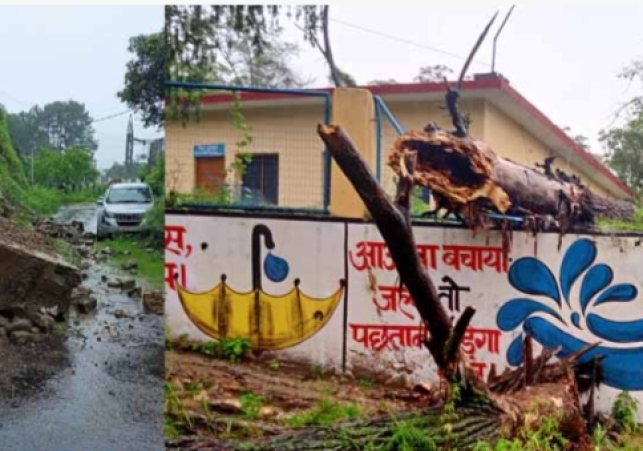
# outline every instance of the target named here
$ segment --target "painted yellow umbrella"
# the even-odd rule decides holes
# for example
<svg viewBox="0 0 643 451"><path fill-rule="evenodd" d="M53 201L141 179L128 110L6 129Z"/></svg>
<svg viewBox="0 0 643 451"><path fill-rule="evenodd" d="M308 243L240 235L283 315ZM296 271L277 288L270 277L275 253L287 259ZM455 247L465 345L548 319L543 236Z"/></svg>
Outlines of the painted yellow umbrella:
<svg viewBox="0 0 643 451"><path fill-rule="evenodd" d="M223 275L220 283L208 291L199 293L191 292L177 283L177 289L180 301L186 314L199 330L210 337L217 340L228 338L248 338L253 348L260 350L277 350L295 346L310 338L322 329L331 318L344 293L345 283L342 279L339 287L331 296L324 298L313 298L301 292L298 279L292 290L280 296L270 295L259 289L244 293L235 291L228 286Z"/></svg>

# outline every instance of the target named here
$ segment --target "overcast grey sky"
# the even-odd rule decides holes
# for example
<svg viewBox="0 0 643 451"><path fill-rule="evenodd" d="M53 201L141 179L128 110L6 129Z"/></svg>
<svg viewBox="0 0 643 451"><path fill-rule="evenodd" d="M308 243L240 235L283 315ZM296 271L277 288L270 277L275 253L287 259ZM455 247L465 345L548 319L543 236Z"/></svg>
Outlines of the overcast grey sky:
<svg viewBox="0 0 643 451"><path fill-rule="evenodd" d="M75 100L85 104L91 116L95 119L126 111L127 107L115 95L123 86L126 62L131 58L127 50L129 37L161 31L163 24L163 5L147 6L0 6L0 101L11 113L25 110L36 104L41 105L55 101ZM96 155L99 168L107 168L114 162L124 160L128 114L94 124L99 145ZM134 125L135 136L141 138L161 136L156 130L145 130L137 120ZM135 145L135 155L144 151L141 145Z"/></svg>
<svg viewBox="0 0 643 451"><path fill-rule="evenodd" d="M643 86L617 78L619 71L634 58L643 56L643 2L631 5L615 2L600 4L568 2L558 6L551 2L535 5L518 3L498 42L496 69L505 76L516 89L560 126L571 126L574 133L584 134L591 139L593 150L599 151L597 141L598 131L612 123L612 113L620 103L643 91ZM468 74L490 71L492 38L510 6L511 2L419 2L398 1L374 3L343 2L330 7L332 44L337 64L363 84L374 79L394 78L409 83L422 65L445 64L459 73L466 57L483 28L496 10L501 12L486 42L479 52ZM306 45L294 65L306 75L326 74L322 56ZM391 35L462 56L457 58L354 28L337 22L333 19ZM297 39L301 35L297 30L287 30L287 36ZM317 78L317 85L328 85L325 75Z"/></svg>

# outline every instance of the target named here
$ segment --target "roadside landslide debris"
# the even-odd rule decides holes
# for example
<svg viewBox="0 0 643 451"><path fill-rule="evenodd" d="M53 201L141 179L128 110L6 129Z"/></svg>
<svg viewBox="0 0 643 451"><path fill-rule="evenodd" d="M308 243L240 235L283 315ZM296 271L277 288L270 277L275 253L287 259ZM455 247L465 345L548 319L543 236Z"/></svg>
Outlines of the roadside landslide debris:
<svg viewBox="0 0 643 451"><path fill-rule="evenodd" d="M109 260L115 253L109 246L97 251L95 247L95 235L85 229L83 222L75 220L64 224L59 223L53 218L37 218L32 221L33 229L28 231L8 220L0 218L0 337L7 337L14 343L24 343L30 341L38 334L55 332L57 323L66 323L71 307L83 315L93 314L99 306L98 297L92 290L81 283L89 277L88 272L94 264ZM145 292L134 278L102 275L101 280L108 288L126 294L132 301L141 302L145 313L163 315L163 296L161 291ZM129 274L138 270L138 261L131 257L118 268ZM122 310L116 310L115 315L118 319L132 316ZM129 255L129 251L122 251L122 255Z"/></svg>
<svg viewBox="0 0 643 451"><path fill-rule="evenodd" d="M162 423L160 405L163 383L163 319L144 312L142 300L143 285L134 280L127 282L133 276L116 265L116 252L102 252L90 230L94 228L96 211L93 205L66 207L53 219L32 220L33 229L27 231L0 218L0 328L0 360L3 364L0 377L0 440L2 449L49 449L52 443L61 445L73 443L80 449L90 449L116 443L120 451L133 451L162 448L157 431ZM121 276L116 290L107 287L107 282ZM130 291L121 291L121 285L131 286ZM33 424L38 425L39 433L33 434ZM31 438L26 448L24 440L25 435ZM87 436L88 429L97 433Z"/></svg>
<svg viewBox="0 0 643 451"><path fill-rule="evenodd" d="M162 316L164 313L164 295L162 291L158 290L153 291L144 293L143 296L143 305L145 313L151 313Z"/></svg>
<svg viewBox="0 0 643 451"><path fill-rule="evenodd" d="M32 321L44 309L55 309L64 315L69 311L72 290L81 283L82 277L79 268L67 262L52 245L48 244L39 233L23 230L9 221L1 221L0 229L0 315L11 320L17 318Z"/></svg>

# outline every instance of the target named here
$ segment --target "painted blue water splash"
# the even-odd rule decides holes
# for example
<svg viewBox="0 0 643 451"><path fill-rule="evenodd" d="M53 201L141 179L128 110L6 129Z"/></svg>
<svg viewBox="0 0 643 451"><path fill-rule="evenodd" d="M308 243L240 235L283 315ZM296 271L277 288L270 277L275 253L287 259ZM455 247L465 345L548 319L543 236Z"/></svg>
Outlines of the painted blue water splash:
<svg viewBox="0 0 643 451"><path fill-rule="evenodd" d="M527 318L535 313L542 312L550 315L562 322L564 322L561 316L555 310L548 306L534 300L523 298L517 298L509 301L500 308L497 315L497 324L500 330L505 331L509 331L513 330L522 324Z"/></svg>
<svg viewBox="0 0 643 451"><path fill-rule="evenodd" d="M630 302L636 299L638 292L637 288L629 283L612 284L614 275L611 267L602 263L594 264L598 254L596 244L592 241L584 238L576 241L567 249L561 263L557 281L552 271L540 260L530 257L520 258L513 263L508 274L509 283L521 293L542 298L515 298L508 301L498 311L496 322L500 330L511 331L520 327L544 347L552 349L562 347L557 357L562 358L579 350L589 343L575 337L568 332L569 328L583 329L583 318L589 332L597 338L589 342L606 341L634 346L623 348L600 346L585 355L581 361L588 361L598 354L603 356L602 364L605 384L621 390L643 390L643 318L626 321L611 320L593 311L595 307L605 304ZM514 339L507 350L507 360L510 365L516 366L522 363L524 334ZM562 297L571 310L566 322L562 315ZM580 280L579 299L572 299L570 295L574 286ZM552 308L552 299L559 309Z"/></svg>
<svg viewBox="0 0 643 451"><path fill-rule="evenodd" d="M617 343L622 343L643 342L643 320L625 321L613 321L596 314L589 314L586 321L589 330L597 337Z"/></svg>
<svg viewBox="0 0 643 451"><path fill-rule="evenodd" d="M610 285L613 279L613 273L610 267L604 264L598 264L589 269L582 280L580 295L580 304L582 312L585 313L589 302L595 295Z"/></svg>
<svg viewBox="0 0 643 451"><path fill-rule="evenodd" d="M571 319L572 323L575 327L580 329L582 327L581 324L581 318L578 312L573 312L571 315Z"/></svg>
<svg viewBox="0 0 643 451"><path fill-rule="evenodd" d="M289 273L289 266L288 262L284 259L280 257L276 256L269 252L266 256L264 260L264 272L268 279L274 282L278 283L284 281L287 277Z"/></svg>
<svg viewBox="0 0 643 451"><path fill-rule="evenodd" d="M588 268L589 268L596 258L597 252L596 246L594 242L588 239L579 239L570 246L564 255L559 274L560 284L564 298L570 306L569 295L571 288L581 274Z"/></svg>
<svg viewBox="0 0 643 451"><path fill-rule="evenodd" d="M636 287L630 284L617 284L604 291L597 299L594 303L594 307L609 302L629 302L635 299L638 295L638 291Z"/></svg>
<svg viewBox="0 0 643 451"><path fill-rule="evenodd" d="M533 295L542 295L554 300L560 305L560 296L557 282L554 276L547 266L535 258L528 257L516 260L511 266L508 275L510 284L523 293Z"/></svg>
<svg viewBox="0 0 643 451"><path fill-rule="evenodd" d="M585 354L578 360L582 363L590 361L597 355L602 355L603 383L614 388L631 391L643 390L643 347L629 348L616 348L604 346L598 346ZM533 317L527 320L523 325L523 329L532 335L542 346L553 349L561 345L562 349L557 355L559 358L563 358L588 345L585 341L576 338L542 318Z"/></svg>

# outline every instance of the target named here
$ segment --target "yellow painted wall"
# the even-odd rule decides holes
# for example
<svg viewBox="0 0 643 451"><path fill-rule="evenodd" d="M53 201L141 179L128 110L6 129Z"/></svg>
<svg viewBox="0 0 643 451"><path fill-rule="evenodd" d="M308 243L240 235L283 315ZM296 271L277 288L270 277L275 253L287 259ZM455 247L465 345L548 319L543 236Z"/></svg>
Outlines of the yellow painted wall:
<svg viewBox="0 0 643 451"><path fill-rule="evenodd" d="M357 149L361 152L362 157L373 171L376 163L376 138L373 132L375 108L372 95L369 91L362 89L336 89L333 94L332 103L332 122L341 126ZM332 161L331 172L330 213L335 216L359 218L365 218L368 212L365 206L347 178L334 161Z"/></svg>
<svg viewBox="0 0 643 451"><path fill-rule="evenodd" d="M247 151L259 153L279 153L279 205L286 207L323 207L323 145L316 133L316 125L323 120L323 106L296 106L272 108L245 108L241 105L254 141ZM190 122L185 128L179 123L169 121L166 125L166 183L169 189L173 188L182 193L190 193L195 187L193 145L221 142L226 142L227 164L232 160L240 134L232 125L229 113L222 111L204 112L200 123ZM482 101L468 101L464 98L460 106L472 118L471 135L489 143L500 155L528 165L543 161L551 153L539 140L494 106ZM447 129L452 128L447 112L440 108L442 102L397 102L391 101L386 104L398 120L407 129L422 129L430 120ZM386 164L386 157L397 135L388 121L382 117L381 181L388 194L394 194L393 174ZM567 161L558 161L556 166L565 171L578 174L597 194L608 195L606 191L591 181L590 177L576 169L571 170ZM375 121L373 117L372 122L372 149L375 150ZM337 117L346 125L348 118ZM365 102L363 108L370 108Z"/></svg>
<svg viewBox="0 0 643 451"><path fill-rule="evenodd" d="M251 128L249 133L253 139L252 144L244 150L253 153L279 153L279 206L290 207L323 207L323 144L316 132L316 127L319 122L323 122L323 106L306 106L279 108L244 108L242 104L242 109L246 122ZM169 121L166 125L166 183L168 187L182 193L191 193L195 186L195 160L193 156L193 146L197 144L209 144L222 142L226 143L226 167L231 163L238 148L236 144L242 135L233 125L229 113L224 111L204 111L200 122L191 121L184 127L178 122Z"/></svg>
<svg viewBox="0 0 643 451"><path fill-rule="evenodd" d="M528 132L515 121L490 103L484 103L484 122L483 133L480 137L487 143L500 155L531 167L537 162L542 163L546 157L554 155L545 145L534 136ZM597 194L604 196L611 197L607 191L592 181L588 174L582 172L576 167L572 168L569 161L559 157L554 163L554 168L558 168L567 173L577 175Z"/></svg>

